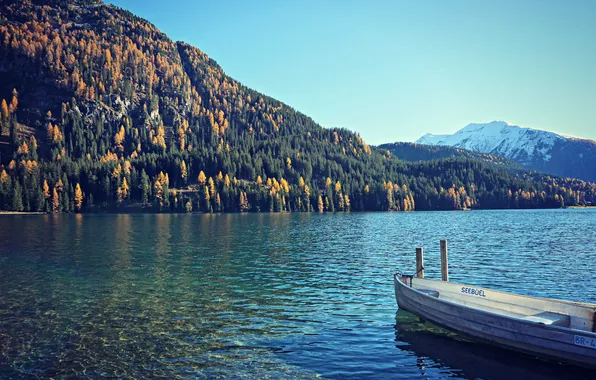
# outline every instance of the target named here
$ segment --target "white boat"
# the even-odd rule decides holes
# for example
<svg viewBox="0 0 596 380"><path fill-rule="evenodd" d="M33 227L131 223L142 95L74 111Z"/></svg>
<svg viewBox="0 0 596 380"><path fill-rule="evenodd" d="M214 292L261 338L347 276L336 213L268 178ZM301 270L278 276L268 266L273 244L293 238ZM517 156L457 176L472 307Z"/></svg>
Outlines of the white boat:
<svg viewBox="0 0 596 380"><path fill-rule="evenodd" d="M398 272L394 277L395 296L399 308L410 312L425 320L481 341L557 361L596 369L596 304L524 296L472 286L405 275Z"/></svg>

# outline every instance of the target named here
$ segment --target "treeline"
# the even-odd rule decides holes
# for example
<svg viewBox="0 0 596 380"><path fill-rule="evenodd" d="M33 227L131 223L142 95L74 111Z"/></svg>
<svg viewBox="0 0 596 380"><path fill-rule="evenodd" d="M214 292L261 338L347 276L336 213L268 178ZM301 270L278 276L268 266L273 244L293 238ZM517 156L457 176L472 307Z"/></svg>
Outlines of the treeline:
<svg viewBox="0 0 596 380"><path fill-rule="evenodd" d="M388 150L393 155L402 160L409 161L428 161L441 159L458 158L465 158L475 160L479 160L484 162L493 164L498 167L509 170L524 170L523 166L511 160L501 156L472 151L456 147L437 145L428 145L405 142L396 142L383 144L378 146L379 149Z"/></svg>
<svg viewBox="0 0 596 380"><path fill-rule="evenodd" d="M416 163L404 163L388 151L369 147L358 135L344 129L324 129L306 116L273 99L256 92L235 81L201 51L183 43L174 43L149 23L121 9L92 1L59 1L11 2L0 6L0 63L5 70L0 76L0 206L1 210L63 212L141 209L156 211L189 212L419 210L448 210L470 208L530 208L590 204L595 201L596 187L587 182L547 177L531 173L506 171L469 157Z"/></svg>

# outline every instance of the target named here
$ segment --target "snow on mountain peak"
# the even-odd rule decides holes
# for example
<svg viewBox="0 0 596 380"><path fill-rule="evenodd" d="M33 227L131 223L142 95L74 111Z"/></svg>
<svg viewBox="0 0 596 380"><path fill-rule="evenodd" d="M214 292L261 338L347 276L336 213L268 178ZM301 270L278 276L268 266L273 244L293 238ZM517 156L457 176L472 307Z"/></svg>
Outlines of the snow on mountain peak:
<svg viewBox="0 0 596 380"><path fill-rule="evenodd" d="M438 135L426 134L415 143L431 145L446 145L491 154L497 154L523 162L529 162L536 158L550 161L552 148L556 140L566 138L558 134L551 132L521 127L505 121L494 121L487 123L472 123L468 125L451 135Z"/></svg>

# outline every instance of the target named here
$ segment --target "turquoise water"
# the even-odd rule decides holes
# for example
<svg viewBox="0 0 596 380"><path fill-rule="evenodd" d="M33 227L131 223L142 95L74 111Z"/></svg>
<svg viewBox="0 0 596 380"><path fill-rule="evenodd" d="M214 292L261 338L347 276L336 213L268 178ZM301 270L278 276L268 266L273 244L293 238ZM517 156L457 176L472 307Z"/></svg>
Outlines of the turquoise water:
<svg viewBox="0 0 596 380"><path fill-rule="evenodd" d="M470 342L426 324L402 310L396 313L392 276L396 269L414 272L415 246L424 246L426 277L440 278L439 239L449 239L450 281L503 289L524 294L596 302L596 210L577 209L573 210L315 214L149 215L0 215L0 378L60 377L145 377L308 378L318 376L333 378L440 378L444 377L537 378L581 377L587 372Z"/></svg>

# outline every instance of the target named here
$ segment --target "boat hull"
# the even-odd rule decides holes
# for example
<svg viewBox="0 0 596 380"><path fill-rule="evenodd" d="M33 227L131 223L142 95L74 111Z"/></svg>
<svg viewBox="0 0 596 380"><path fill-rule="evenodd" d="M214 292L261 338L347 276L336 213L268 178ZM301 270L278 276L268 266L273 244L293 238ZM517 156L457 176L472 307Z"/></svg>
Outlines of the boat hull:
<svg viewBox="0 0 596 380"><path fill-rule="evenodd" d="M589 342L588 346L596 341L596 333L565 328L527 321L480 310L446 301L422 292L403 283L396 275L394 279L396 300L400 309L404 309L430 322L484 342L553 360L590 368L596 368L596 347L579 345L579 339L584 338L580 343Z"/></svg>

